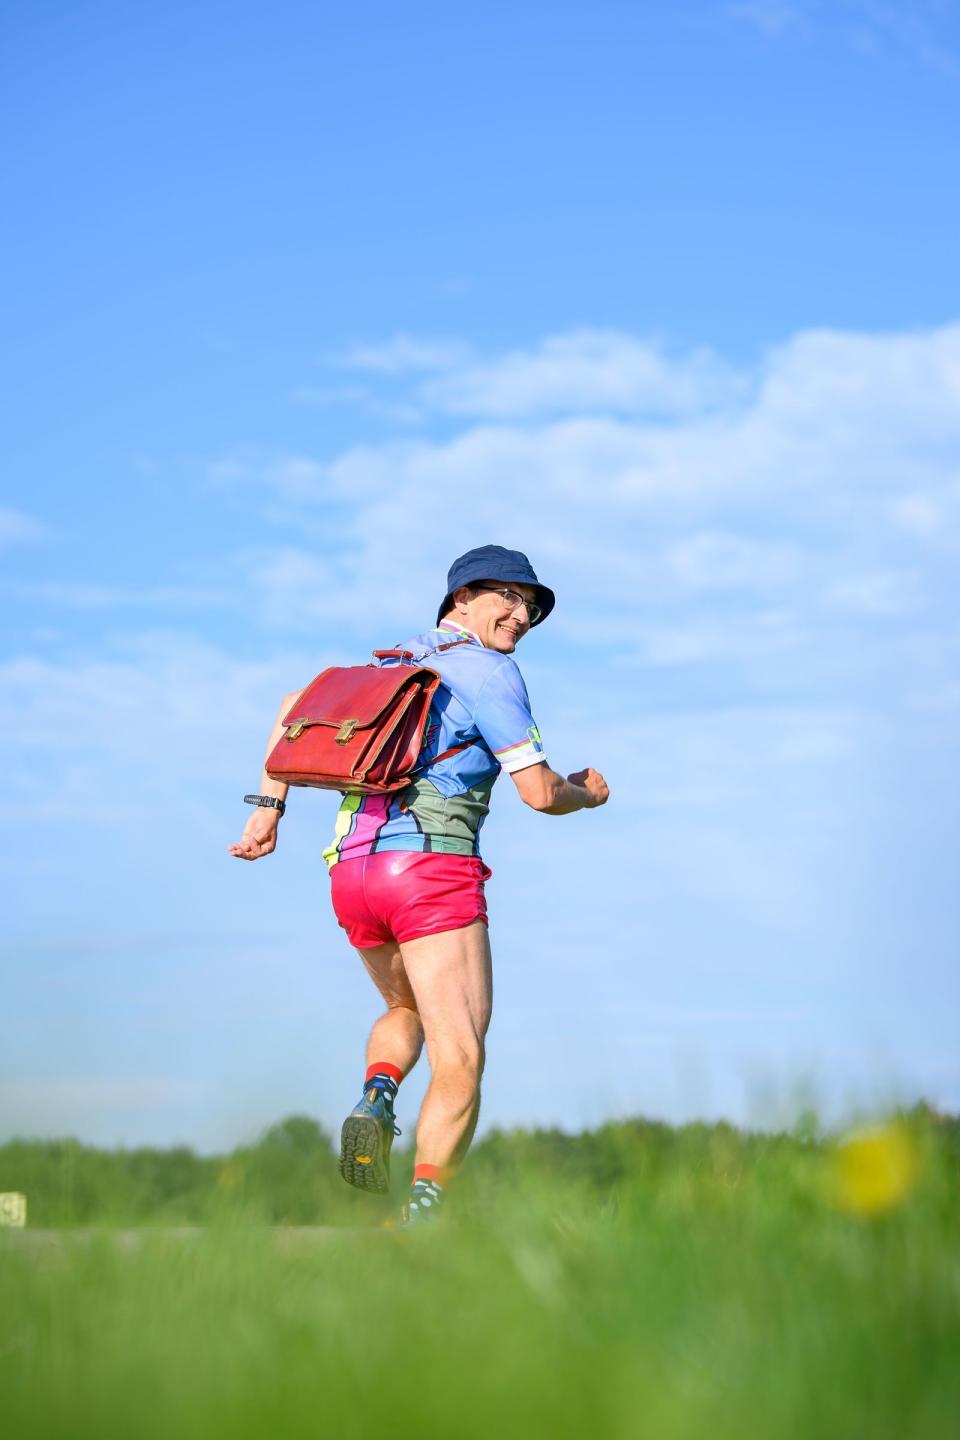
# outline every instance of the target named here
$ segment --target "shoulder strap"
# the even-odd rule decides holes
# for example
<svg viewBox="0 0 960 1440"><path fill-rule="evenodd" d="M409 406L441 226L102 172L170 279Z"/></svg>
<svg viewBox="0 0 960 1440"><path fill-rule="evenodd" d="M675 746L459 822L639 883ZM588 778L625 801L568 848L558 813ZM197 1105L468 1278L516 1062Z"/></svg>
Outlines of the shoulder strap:
<svg viewBox="0 0 960 1440"><path fill-rule="evenodd" d="M398 648L385 650L376 650L372 652L375 659L379 661L386 659L396 659L403 663L420 663L430 655L442 652L461 645L474 643L467 639L458 639L442 643L416 656L410 651ZM480 735L454 746L433 757L414 773L417 774L442 761L469 748L481 739Z"/></svg>
<svg viewBox="0 0 960 1440"><path fill-rule="evenodd" d="M454 746L435 756L423 767L425 769L469 748L480 741L480 735Z"/></svg>
<svg viewBox="0 0 960 1440"><path fill-rule="evenodd" d="M421 663L427 656L438 653L466 644L473 644L471 640L459 639L452 641L446 642L415 655L412 651L398 648L383 650L376 650L371 652L376 660L390 659L396 659L403 663Z"/></svg>

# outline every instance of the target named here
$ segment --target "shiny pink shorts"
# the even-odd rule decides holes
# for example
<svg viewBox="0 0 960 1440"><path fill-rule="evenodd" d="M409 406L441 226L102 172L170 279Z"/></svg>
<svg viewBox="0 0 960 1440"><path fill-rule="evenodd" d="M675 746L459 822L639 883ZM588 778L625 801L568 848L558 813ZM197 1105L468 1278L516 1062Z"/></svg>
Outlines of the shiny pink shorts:
<svg viewBox="0 0 960 1440"><path fill-rule="evenodd" d="M487 923L484 883L493 874L479 857L418 852L380 852L337 862L331 869L332 900L336 917L354 947L366 949L390 942L402 942L469 925L478 919Z"/></svg>

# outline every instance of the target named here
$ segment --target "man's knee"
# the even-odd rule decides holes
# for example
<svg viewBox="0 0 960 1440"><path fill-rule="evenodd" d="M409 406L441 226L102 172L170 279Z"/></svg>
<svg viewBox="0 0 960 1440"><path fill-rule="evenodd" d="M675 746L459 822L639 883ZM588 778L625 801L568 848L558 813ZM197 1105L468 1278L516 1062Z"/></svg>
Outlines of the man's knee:
<svg viewBox="0 0 960 1440"><path fill-rule="evenodd" d="M388 1012L407 1012L419 1025L421 1022L419 1012L412 996L406 997L399 997L395 995L386 996Z"/></svg>
<svg viewBox="0 0 960 1440"><path fill-rule="evenodd" d="M477 1037L465 1042L448 1043L437 1049L431 1060L431 1068L434 1078L440 1077L445 1081L466 1089L476 1089L479 1085L485 1062L485 1049L481 1039Z"/></svg>

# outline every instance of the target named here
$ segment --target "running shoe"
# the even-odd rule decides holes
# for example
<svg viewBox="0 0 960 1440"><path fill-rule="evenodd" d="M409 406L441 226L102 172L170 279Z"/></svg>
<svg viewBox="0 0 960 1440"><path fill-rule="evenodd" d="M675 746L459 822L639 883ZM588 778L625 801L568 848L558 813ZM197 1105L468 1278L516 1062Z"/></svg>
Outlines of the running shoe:
<svg viewBox="0 0 960 1440"><path fill-rule="evenodd" d="M402 1207L398 1229L407 1229L435 1222L439 1217L442 1206L443 1190L432 1181L418 1180L413 1185L408 1203Z"/></svg>
<svg viewBox="0 0 960 1440"><path fill-rule="evenodd" d="M364 1092L357 1105L344 1122L341 1133L340 1174L347 1183L372 1193L383 1194L389 1190L389 1160L394 1137L402 1134L395 1123L393 1110L383 1093L374 1085Z"/></svg>

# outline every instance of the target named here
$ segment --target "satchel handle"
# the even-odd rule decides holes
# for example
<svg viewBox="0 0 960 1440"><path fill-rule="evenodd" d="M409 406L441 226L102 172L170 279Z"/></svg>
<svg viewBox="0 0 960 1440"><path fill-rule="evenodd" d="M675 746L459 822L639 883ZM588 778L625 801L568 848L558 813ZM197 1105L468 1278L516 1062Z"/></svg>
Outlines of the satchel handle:
<svg viewBox="0 0 960 1440"><path fill-rule="evenodd" d="M386 659L396 659L403 663L407 658L412 663L417 663L413 651L398 649L372 651L373 657L379 660ZM458 639L453 641L443 643L425 652L419 659L425 659L427 655L438 653L460 645L474 643L469 640Z"/></svg>

